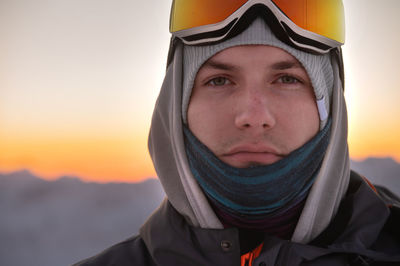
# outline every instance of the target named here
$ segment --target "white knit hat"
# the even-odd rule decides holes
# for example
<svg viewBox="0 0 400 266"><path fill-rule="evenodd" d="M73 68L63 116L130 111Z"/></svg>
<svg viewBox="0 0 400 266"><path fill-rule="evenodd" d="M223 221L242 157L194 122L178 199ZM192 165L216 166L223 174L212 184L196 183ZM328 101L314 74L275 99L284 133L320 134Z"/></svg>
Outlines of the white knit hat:
<svg viewBox="0 0 400 266"><path fill-rule="evenodd" d="M281 48L296 58L304 67L311 81L316 98L320 120L320 129L324 128L330 113L330 99L332 94L333 82L333 72L329 54L319 55L307 53L296 49L288 45L277 39L268 26L262 18L257 18L247 29L238 35L223 42L211 45L197 46L184 45L183 66L182 120L186 125L187 121L187 110L192 90L197 73L201 66L210 58L222 50L235 46L244 45L267 45Z"/></svg>

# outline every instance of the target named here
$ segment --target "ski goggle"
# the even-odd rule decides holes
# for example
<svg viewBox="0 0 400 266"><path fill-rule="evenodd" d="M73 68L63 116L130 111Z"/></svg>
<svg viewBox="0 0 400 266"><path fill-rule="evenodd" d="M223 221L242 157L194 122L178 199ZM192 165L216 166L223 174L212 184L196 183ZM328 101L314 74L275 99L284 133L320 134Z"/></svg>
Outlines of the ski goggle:
<svg viewBox="0 0 400 266"><path fill-rule="evenodd" d="M178 38L188 45L194 45L210 43L221 41L230 36L236 30L248 22L256 16L262 15L276 35L285 41L301 49L319 53L328 53L331 49L340 47L344 42L344 13L342 0L217 0L173 0L170 19L170 32Z"/></svg>

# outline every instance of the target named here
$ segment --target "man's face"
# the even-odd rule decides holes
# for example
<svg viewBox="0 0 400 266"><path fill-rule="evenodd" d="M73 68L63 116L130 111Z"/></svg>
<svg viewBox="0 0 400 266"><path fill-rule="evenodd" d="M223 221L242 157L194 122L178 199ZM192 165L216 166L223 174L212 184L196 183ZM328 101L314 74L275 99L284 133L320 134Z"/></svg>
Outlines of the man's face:
<svg viewBox="0 0 400 266"><path fill-rule="evenodd" d="M202 66L197 74L188 108L188 125L193 134L215 154L220 160L234 167L241 168L259 165L268 165L281 159L310 140L319 130L319 117L314 94L311 83L305 70L297 60L284 50L270 46L258 45L249 45L228 48L213 56Z"/></svg>

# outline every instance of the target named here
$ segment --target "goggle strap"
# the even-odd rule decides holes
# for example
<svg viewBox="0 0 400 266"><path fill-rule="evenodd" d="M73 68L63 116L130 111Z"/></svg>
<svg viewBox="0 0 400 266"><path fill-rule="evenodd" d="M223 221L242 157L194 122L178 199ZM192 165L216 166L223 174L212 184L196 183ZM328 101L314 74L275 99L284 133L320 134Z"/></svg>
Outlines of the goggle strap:
<svg viewBox="0 0 400 266"><path fill-rule="evenodd" d="M180 42L180 40L172 35L170 39L169 50L168 49L167 61L166 68L168 68L168 67L172 61L173 60L176 47L178 44L176 43Z"/></svg>
<svg viewBox="0 0 400 266"><path fill-rule="evenodd" d="M342 84L343 90L344 92L345 88L345 75L344 70L343 55L341 47L337 47L339 48L333 50L332 52L334 55L334 56L336 59L339 69L339 76Z"/></svg>
<svg viewBox="0 0 400 266"><path fill-rule="evenodd" d="M190 42L201 39L210 39L217 38L221 36L226 36L234 26L235 23L236 25L237 19L236 19L232 21L228 24L228 25L221 29L213 31L201 33L193 35L188 36L186 37L182 37L182 39L188 42Z"/></svg>
<svg viewBox="0 0 400 266"><path fill-rule="evenodd" d="M288 39L297 47L301 49L305 49L306 51L310 51L305 44L309 45L310 46L315 47L323 51L328 51L331 47L320 42L310 39L298 34L292 30L289 26L283 22L280 24L282 24L288 36L290 36Z"/></svg>

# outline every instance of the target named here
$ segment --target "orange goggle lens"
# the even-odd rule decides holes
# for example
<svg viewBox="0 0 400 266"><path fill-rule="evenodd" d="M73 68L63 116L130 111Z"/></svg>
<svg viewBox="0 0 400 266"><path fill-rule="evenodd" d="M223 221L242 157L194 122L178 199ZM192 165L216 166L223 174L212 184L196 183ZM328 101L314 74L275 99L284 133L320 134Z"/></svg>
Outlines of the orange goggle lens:
<svg viewBox="0 0 400 266"><path fill-rule="evenodd" d="M228 17L245 3L248 1L246 0L178 0L174 0L172 7L170 21L170 32L174 32L186 29L217 23L222 21Z"/></svg>
<svg viewBox="0 0 400 266"><path fill-rule="evenodd" d="M345 36L344 21L344 8L341 0L295 0L297 1L289 0L274 0L273 2L298 26L304 29L340 42L340 43L344 43Z"/></svg>
<svg viewBox="0 0 400 266"><path fill-rule="evenodd" d="M344 44L344 14L343 5L341 0L273 0L272 2L294 23L298 26L306 30L329 38ZM174 0L172 7L170 21L170 32L173 33L178 31L217 23L223 21L249 0ZM268 0L261 0L253 2L257 3L262 3Z"/></svg>

